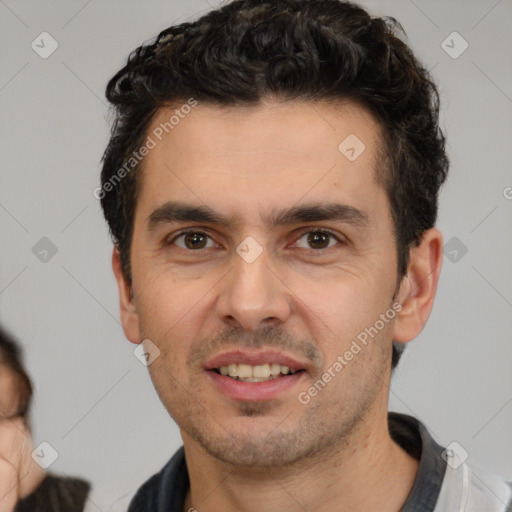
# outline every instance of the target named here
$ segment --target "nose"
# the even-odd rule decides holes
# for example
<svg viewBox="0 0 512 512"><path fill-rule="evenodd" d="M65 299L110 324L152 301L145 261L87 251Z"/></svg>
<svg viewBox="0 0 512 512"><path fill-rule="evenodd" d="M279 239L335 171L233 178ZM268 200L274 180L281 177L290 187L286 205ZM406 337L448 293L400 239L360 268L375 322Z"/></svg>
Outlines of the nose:
<svg viewBox="0 0 512 512"><path fill-rule="evenodd" d="M233 327L240 327L248 331L255 331L266 325L280 325L288 320L291 310L292 293L284 283L284 279L275 268L271 268L267 251L264 250L258 258L251 262L247 261L236 252L233 257L233 267L226 277L222 282L216 307L218 316L221 321Z"/></svg>

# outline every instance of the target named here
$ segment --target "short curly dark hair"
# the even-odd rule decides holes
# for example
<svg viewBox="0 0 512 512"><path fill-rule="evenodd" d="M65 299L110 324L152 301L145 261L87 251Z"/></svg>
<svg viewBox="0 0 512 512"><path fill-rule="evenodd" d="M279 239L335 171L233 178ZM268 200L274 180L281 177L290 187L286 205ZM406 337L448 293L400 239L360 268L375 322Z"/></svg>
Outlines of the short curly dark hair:
<svg viewBox="0 0 512 512"><path fill-rule="evenodd" d="M420 64L409 47L397 34L404 31L396 19L373 17L356 4L337 0L236 0L208 13L195 21L173 26L161 32L156 39L131 52L126 65L108 83L105 95L113 107L115 116L110 141L103 156L102 185L98 195L114 242L119 248L124 276L131 283L130 254L137 189L137 164L127 171L126 164L143 144L151 121L161 107L185 102L191 98L206 104L224 106L253 106L270 97L284 101L293 100L332 102L340 99L351 100L367 108L379 122L383 133L382 160L377 177L387 192L395 230L399 279L407 272L410 247L418 244L424 231L434 226L437 214L437 195L449 169L444 136L439 127L439 95L430 73ZM403 344L393 344L392 368L398 363Z"/></svg>

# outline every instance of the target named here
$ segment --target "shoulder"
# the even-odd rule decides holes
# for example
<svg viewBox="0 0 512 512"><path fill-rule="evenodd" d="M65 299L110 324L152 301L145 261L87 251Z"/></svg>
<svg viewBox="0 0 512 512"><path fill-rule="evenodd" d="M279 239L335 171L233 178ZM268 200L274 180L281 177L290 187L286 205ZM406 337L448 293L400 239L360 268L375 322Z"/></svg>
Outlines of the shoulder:
<svg viewBox="0 0 512 512"><path fill-rule="evenodd" d="M442 488L438 500L436 511L453 510L463 510L467 512L479 512L484 510L488 512L512 512L512 482L507 481L501 477L488 471L483 468L465 463L452 465L448 462Z"/></svg>
<svg viewBox="0 0 512 512"><path fill-rule="evenodd" d="M153 512L157 510L167 510L172 511L180 508L176 508L184 498L189 486L188 474L185 461L183 445L177 451L160 471L148 479L138 490L130 503L128 512Z"/></svg>
<svg viewBox="0 0 512 512"><path fill-rule="evenodd" d="M52 473L48 473L37 488L27 497L19 501L14 512L34 512L48 510L49 505L59 506L59 510L83 510L91 487L90 483L80 478L59 476Z"/></svg>
<svg viewBox="0 0 512 512"><path fill-rule="evenodd" d="M127 512L140 512L152 510L155 510L158 502L158 494L162 477L162 471L154 475L140 487L131 501Z"/></svg>
<svg viewBox="0 0 512 512"><path fill-rule="evenodd" d="M420 461L415 483L401 512L410 512L418 510L441 512L453 511L476 512L512 512L512 483L474 463L467 463L468 454L456 441L443 448L434 439L425 424L412 416L396 413L389 413L389 430L392 437L403 449Z"/></svg>

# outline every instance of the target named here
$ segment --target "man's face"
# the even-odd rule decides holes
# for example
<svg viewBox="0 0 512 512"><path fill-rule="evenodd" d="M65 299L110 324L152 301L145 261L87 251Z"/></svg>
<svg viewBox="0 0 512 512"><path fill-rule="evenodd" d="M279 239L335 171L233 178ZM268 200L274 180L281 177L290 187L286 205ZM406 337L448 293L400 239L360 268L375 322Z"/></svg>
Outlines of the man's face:
<svg viewBox="0 0 512 512"><path fill-rule="evenodd" d="M137 202L131 251L134 315L124 323L130 341L150 340L162 352L149 367L156 391L180 428L185 441L196 442L213 456L232 463L267 466L291 463L324 449L377 422L387 408L393 321L375 323L393 307L397 281L397 258L390 211L385 190L376 182L377 151L381 142L377 123L367 111L351 103L337 106L294 102L250 108L224 108L199 104L159 141L143 162L142 187ZM231 363L231 370L267 375L267 367L287 366L298 371L263 382L245 382L219 374ZM209 210L227 221L176 215L176 209L164 208L172 202ZM328 219L311 210L309 217L298 210L337 205L337 215ZM149 135L172 115L174 110L160 110L148 131ZM359 351L352 344L359 334L373 327L365 345L358 341ZM308 390L330 369L331 379L309 394ZM334 364L343 357L342 369ZM193 232L179 237L183 229Z"/></svg>

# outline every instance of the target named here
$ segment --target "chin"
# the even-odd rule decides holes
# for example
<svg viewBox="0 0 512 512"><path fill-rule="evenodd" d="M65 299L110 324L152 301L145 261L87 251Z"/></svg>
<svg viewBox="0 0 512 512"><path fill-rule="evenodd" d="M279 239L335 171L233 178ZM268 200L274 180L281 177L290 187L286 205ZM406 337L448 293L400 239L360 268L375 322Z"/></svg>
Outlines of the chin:
<svg viewBox="0 0 512 512"><path fill-rule="evenodd" d="M281 467L293 464L308 456L308 452L302 454L301 444L296 433L282 433L278 435L244 434L234 436L227 435L222 439L197 439L205 451L211 456L226 463L237 466L242 466L254 468L260 467L262 468Z"/></svg>
<svg viewBox="0 0 512 512"><path fill-rule="evenodd" d="M296 466L304 463L313 456L329 450L337 435L334 431L327 435L319 437L318 427L303 419L299 421L290 421L292 415L263 415L269 404L261 403L248 403L242 409L245 413L230 422L224 419L221 424L212 419L200 424L196 423L183 426L189 437L199 445L207 454L215 459L234 466L252 468L282 468L286 466Z"/></svg>

